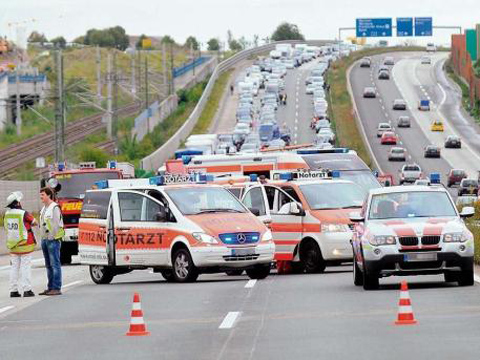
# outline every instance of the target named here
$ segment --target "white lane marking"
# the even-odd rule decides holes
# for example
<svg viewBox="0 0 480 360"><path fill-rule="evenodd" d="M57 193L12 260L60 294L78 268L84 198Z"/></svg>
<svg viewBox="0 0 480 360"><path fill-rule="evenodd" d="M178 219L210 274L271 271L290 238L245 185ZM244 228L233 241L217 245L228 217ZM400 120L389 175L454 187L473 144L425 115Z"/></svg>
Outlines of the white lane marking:
<svg viewBox="0 0 480 360"><path fill-rule="evenodd" d="M475 274L474 277L475 282L476 282L480 283L480 276L479 276Z"/></svg>
<svg viewBox="0 0 480 360"><path fill-rule="evenodd" d="M383 102L382 98L379 98L379 102L382 103Z"/></svg>
<svg viewBox="0 0 480 360"><path fill-rule="evenodd" d="M413 160L412 159L411 155L408 155L409 160Z"/></svg>
<svg viewBox="0 0 480 360"><path fill-rule="evenodd" d="M255 285L257 281L256 279L251 279L253 280L249 280L245 286L245 288L253 288Z"/></svg>
<svg viewBox="0 0 480 360"><path fill-rule="evenodd" d="M385 112L385 117L389 118L388 117L388 113L386 112Z"/></svg>
<svg viewBox="0 0 480 360"><path fill-rule="evenodd" d="M299 108L299 105L297 100L296 109L298 109ZM298 99L297 99L298 100Z"/></svg>
<svg viewBox="0 0 480 360"><path fill-rule="evenodd" d="M10 267L10 265L5 265L7 266L2 266L0 267L0 271L9 269Z"/></svg>
<svg viewBox="0 0 480 360"><path fill-rule="evenodd" d="M78 281L74 281L63 286L63 288L65 288L73 286L78 284L83 283L83 280L76 280Z"/></svg>
<svg viewBox="0 0 480 360"><path fill-rule="evenodd" d="M403 145L402 141L399 141L399 144L402 145Z"/></svg>
<svg viewBox="0 0 480 360"><path fill-rule="evenodd" d="M30 262L35 263L40 263L44 262L44 259L42 258L37 258L39 259L34 259Z"/></svg>
<svg viewBox="0 0 480 360"><path fill-rule="evenodd" d="M298 117L298 111L296 111L295 116Z"/></svg>
<svg viewBox="0 0 480 360"><path fill-rule="evenodd" d="M229 312L225 317L221 324L220 323L219 329L229 329L233 327L235 322L241 313L242 312Z"/></svg>
<svg viewBox="0 0 480 360"><path fill-rule="evenodd" d="M8 306L6 306L2 308L0 308L0 314L10 310L14 308L16 306L10 305Z"/></svg>

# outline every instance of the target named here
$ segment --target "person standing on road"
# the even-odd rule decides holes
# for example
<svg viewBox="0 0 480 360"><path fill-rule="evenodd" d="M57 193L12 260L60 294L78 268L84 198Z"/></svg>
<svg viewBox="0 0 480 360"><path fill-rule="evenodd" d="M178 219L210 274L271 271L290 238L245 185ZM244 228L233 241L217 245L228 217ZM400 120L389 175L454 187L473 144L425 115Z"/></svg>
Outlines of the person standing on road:
<svg viewBox="0 0 480 360"><path fill-rule="evenodd" d="M234 85L232 84L231 83L230 88L231 95L233 95L234 91Z"/></svg>
<svg viewBox="0 0 480 360"><path fill-rule="evenodd" d="M7 233L7 240L6 245L10 252L11 265L10 280L10 297L21 297L21 290L24 297L32 297L36 295L32 292L31 280L31 267L32 253L35 248L36 242L34 234L32 230L32 226L38 225L35 218L29 213L22 209L21 202L23 194L17 191L10 194L7 198L7 209L4 216L4 227Z"/></svg>
<svg viewBox="0 0 480 360"><path fill-rule="evenodd" d="M44 255L48 281L47 289L38 295L61 295L62 277L61 271L60 254L61 242L65 234L63 226L63 219L59 205L53 201L54 197L54 191L47 187L40 189L40 196L41 200L44 205L41 211L40 221L42 241L41 240L42 250Z"/></svg>

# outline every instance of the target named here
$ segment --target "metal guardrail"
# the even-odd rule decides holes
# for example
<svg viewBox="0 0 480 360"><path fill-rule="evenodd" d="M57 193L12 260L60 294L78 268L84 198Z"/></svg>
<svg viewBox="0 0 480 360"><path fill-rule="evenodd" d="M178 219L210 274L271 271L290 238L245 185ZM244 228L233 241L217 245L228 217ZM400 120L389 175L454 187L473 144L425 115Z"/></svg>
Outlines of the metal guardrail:
<svg viewBox="0 0 480 360"><path fill-rule="evenodd" d="M211 58L207 56L204 56L200 57L195 59L195 60L188 63L180 67L178 67L174 68L172 72L173 78L179 77L180 76L186 73L191 70L195 67L199 66L210 59Z"/></svg>
<svg viewBox="0 0 480 360"><path fill-rule="evenodd" d="M218 64L211 76L207 85L199 101L189 117L177 132L163 145L154 152L141 160L141 169L155 171L164 164L164 162L170 158L179 147L182 141L187 138L195 126L207 102L216 81L221 74L227 70L233 67L237 64L253 55L261 54L275 49L276 44L298 44L305 43L311 45L321 45L334 42L331 40L312 40L304 41L293 40L287 41L276 42L264 45L251 49L244 50L225 60Z"/></svg>

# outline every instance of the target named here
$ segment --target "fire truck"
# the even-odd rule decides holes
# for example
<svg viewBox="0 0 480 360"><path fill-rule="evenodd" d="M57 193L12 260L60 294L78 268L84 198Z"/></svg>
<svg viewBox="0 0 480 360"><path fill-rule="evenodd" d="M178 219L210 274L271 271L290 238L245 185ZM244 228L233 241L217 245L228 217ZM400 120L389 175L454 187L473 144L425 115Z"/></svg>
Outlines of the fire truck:
<svg viewBox="0 0 480 360"><path fill-rule="evenodd" d="M97 168L95 162L87 162L81 163L77 166L68 166L64 163L58 163L55 167L49 174L49 180L42 182L42 186L47 185L55 190L57 198L57 202L61 208L64 224L66 234L61 247L61 263L66 264L71 263L72 255L78 255L78 231L79 221L86 190L95 189L96 187L95 183L102 180L109 179L121 179L134 177L134 168L132 164L126 163L119 163L110 160L105 168Z"/></svg>

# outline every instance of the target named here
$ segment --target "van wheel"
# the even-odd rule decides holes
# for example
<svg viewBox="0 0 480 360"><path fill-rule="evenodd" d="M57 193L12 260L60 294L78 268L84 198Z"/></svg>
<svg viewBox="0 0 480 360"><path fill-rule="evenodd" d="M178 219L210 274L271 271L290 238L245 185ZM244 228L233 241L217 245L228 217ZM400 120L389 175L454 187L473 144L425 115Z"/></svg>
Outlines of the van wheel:
<svg viewBox="0 0 480 360"><path fill-rule="evenodd" d="M251 269L246 270L247 274L250 278L251 279L259 279L257 280L265 279L270 273L270 268L271 268L270 264L266 264L268 265L258 265Z"/></svg>
<svg viewBox="0 0 480 360"><path fill-rule="evenodd" d="M358 286L362 286L363 284L363 275L361 271L355 258L354 259L353 271L354 285Z"/></svg>
<svg viewBox="0 0 480 360"><path fill-rule="evenodd" d="M168 282L172 282L175 281L175 276L174 278L173 271L171 270L162 270L161 273L162 277Z"/></svg>
<svg viewBox="0 0 480 360"><path fill-rule="evenodd" d="M224 272L229 276L238 276L242 275L244 270L243 269L241 270L228 270Z"/></svg>
<svg viewBox="0 0 480 360"><path fill-rule="evenodd" d="M89 268L90 276L94 283L99 284L109 284L113 279L115 275L112 269L108 267L104 266L96 265L90 265Z"/></svg>
<svg viewBox="0 0 480 360"><path fill-rule="evenodd" d="M321 253L321 251L318 245L315 241L311 240L306 242L303 246L301 244L301 253L300 257L305 269L305 273L317 273L325 271L326 266L325 262Z"/></svg>
<svg viewBox="0 0 480 360"><path fill-rule="evenodd" d="M188 250L181 248L176 251L173 257L173 274L175 281L184 283L185 282L194 282L198 277L198 271L195 266Z"/></svg>

